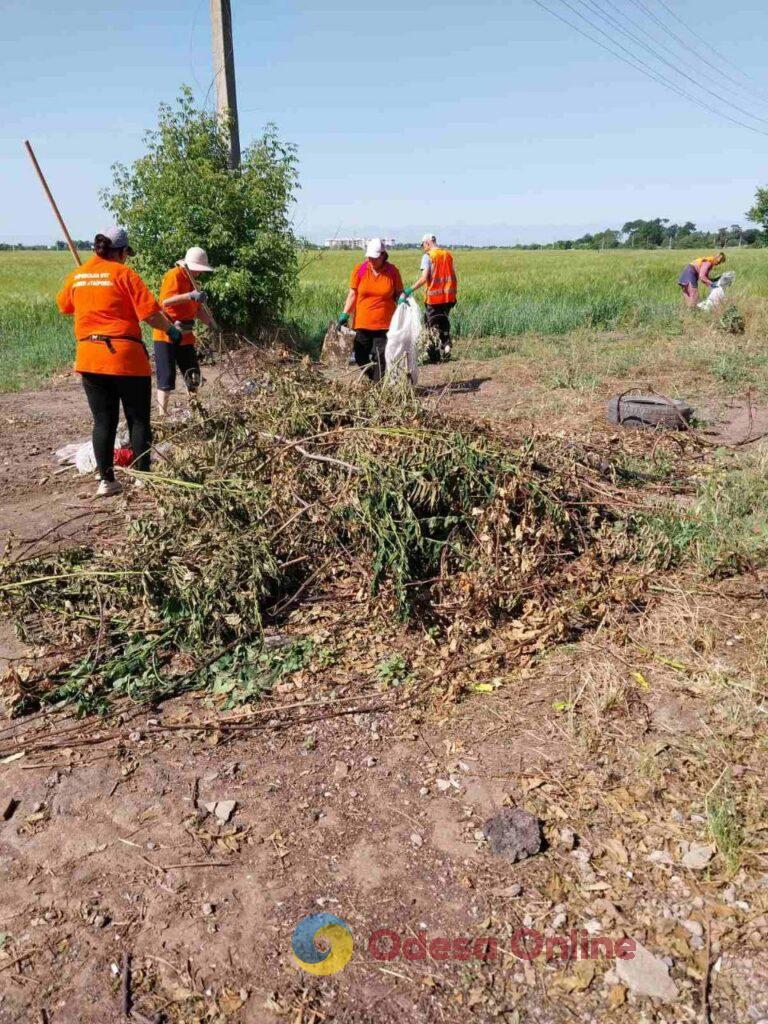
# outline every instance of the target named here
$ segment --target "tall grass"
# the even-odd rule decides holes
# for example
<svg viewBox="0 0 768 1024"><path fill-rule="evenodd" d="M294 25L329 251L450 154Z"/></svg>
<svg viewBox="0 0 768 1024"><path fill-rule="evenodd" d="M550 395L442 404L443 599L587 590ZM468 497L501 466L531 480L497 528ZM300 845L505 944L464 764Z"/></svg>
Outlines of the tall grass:
<svg viewBox="0 0 768 1024"><path fill-rule="evenodd" d="M72 361L74 354L74 343L71 320L60 315L55 304L55 295L63 279L73 265L70 253L34 252L0 253L0 393L17 390L43 379Z"/></svg>
<svg viewBox="0 0 768 1024"><path fill-rule="evenodd" d="M478 250L456 252L460 299L452 317L460 354L484 359L515 350L516 339L536 337L554 339L582 330L598 335L615 331L672 336L680 334L685 320L676 279L682 266L697 254L683 251L523 252L504 250ZM57 314L54 302L55 291L72 264L69 253L0 253L0 392L22 387L69 363L74 349L70 321ZM294 335L304 349L316 354L328 324L342 309L351 270L362 255L354 251L309 253L297 281L286 317ZM768 250L730 250L727 265L738 273L732 294L737 303L755 307L768 295ZM757 348L751 358L756 366L746 366L739 353L751 344L749 338L724 347L714 364L709 350L701 353L702 362L710 360L706 370L725 383L747 380L753 369L763 369ZM390 255L408 284L418 277L420 251L399 249ZM625 353L629 363L638 362L638 352ZM642 339L635 340L634 348L642 348Z"/></svg>
<svg viewBox="0 0 768 1024"><path fill-rule="evenodd" d="M651 329L668 334L679 333L682 309L677 277L681 269L697 253L673 250L635 252L628 250L600 252L572 251L523 252L506 250L477 250L455 253L459 284L459 301L452 318L456 338L498 339L491 347L485 344L471 354L483 357L505 350L498 340L528 334L563 335L582 327L601 331ZM301 272L288 317L297 334L312 351L318 347L329 322L341 312L352 268L361 257L357 252L320 252ZM768 250L734 250L729 253L729 267L738 273L733 295L768 297ZM391 261L399 267L406 284L417 278L420 252L399 250L391 253Z"/></svg>

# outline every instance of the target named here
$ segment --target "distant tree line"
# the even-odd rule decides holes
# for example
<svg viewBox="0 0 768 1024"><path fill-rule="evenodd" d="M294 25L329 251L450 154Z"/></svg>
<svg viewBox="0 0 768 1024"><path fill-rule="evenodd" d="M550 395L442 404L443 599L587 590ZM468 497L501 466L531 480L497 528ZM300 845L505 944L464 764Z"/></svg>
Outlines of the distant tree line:
<svg viewBox="0 0 768 1024"><path fill-rule="evenodd" d="M0 251L63 251L68 249L66 241L58 241L52 245L35 244L31 245L27 245L20 243L0 243ZM92 240L72 239L76 249L81 250L92 250Z"/></svg>
<svg viewBox="0 0 768 1024"><path fill-rule="evenodd" d="M651 220L638 219L626 222L621 229L609 228L594 234L588 233L576 239L564 239L546 244L532 243L513 246L518 249L595 250L630 248L645 249L672 248L687 249L699 247L725 248L731 246L753 247L765 245L768 234L755 228L744 228L738 224L721 227L714 231L700 231L692 221L682 224L672 223L666 218L656 218ZM765 197L768 204L768 189Z"/></svg>

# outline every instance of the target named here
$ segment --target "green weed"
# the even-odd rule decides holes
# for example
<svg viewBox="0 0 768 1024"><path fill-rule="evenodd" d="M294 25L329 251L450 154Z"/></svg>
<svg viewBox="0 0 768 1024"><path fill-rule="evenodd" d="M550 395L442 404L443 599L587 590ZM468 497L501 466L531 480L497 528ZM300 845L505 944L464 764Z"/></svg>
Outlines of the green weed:
<svg viewBox="0 0 768 1024"><path fill-rule="evenodd" d="M745 837L742 820L733 800L721 786L714 793L708 794L705 803L705 810L709 832L730 871L735 871L739 866L745 841Z"/></svg>

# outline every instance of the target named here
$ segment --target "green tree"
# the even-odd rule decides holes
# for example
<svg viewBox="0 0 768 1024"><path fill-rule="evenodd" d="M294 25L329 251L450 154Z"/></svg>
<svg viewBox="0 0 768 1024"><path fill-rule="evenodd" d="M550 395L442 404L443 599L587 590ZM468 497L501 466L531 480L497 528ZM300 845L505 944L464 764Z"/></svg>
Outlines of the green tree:
<svg viewBox="0 0 768 1024"><path fill-rule="evenodd" d="M768 187L758 187L755 196L754 204L746 214L747 218L751 221L760 225L763 231L768 231Z"/></svg>
<svg viewBox="0 0 768 1024"><path fill-rule="evenodd" d="M125 225L137 254L134 266L154 284L193 245L203 246L217 272L205 281L219 320L228 326L248 329L261 322L277 320L283 312L296 271L296 247L289 217L298 183L295 147L280 141L275 127L269 124L261 137L243 151L240 169L232 171L227 168L228 126L221 118L196 107L191 90L184 86L174 106L161 104L156 127L145 134L147 152L130 166L114 165L112 186L101 193L102 201L118 223Z"/></svg>

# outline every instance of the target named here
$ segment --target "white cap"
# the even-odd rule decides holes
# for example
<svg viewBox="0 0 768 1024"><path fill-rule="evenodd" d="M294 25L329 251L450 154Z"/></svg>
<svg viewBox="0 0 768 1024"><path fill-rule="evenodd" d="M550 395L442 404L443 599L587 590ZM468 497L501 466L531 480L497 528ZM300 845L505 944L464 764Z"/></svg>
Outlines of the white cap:
<svg viewBox="0 0 768 1024"><path fill-rule="evenodd" d="M427 243L436 243L436 235L432 233L426 233L421 240L422 244Z"/></svg>
<svg viewBox="0 0 768 1024"><path fill-rule="evenodd" d="M367 258L375 259L381 256L385 250L381 238L373 238L368 242L365 254Z"/></svg>
<svg viewBox="0 0 768 1024"><path fill-rule="evenodd" d="M212 272L214 269L209 264L207 253L204 249L198 246L193 246L188 249L183 259L177 261L177 265L186 267L189 270L195 272Z"/></svg>

